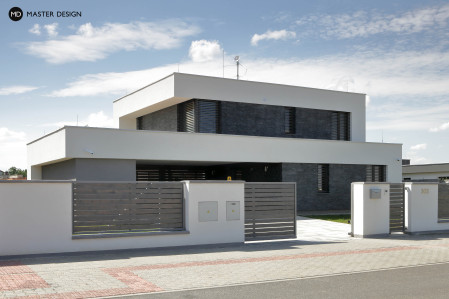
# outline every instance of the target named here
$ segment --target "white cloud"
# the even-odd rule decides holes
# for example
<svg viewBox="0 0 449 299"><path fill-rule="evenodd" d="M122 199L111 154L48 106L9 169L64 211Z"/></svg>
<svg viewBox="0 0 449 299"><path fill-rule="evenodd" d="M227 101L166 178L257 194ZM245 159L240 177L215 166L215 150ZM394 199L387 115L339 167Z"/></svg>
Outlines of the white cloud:
<svg viewBox="0 0 449 299"><path fill-rule="evenodd" d="M10 95L21 94L25 93L38 89L38 87L30 86L25 86L19 85L17 86L12 86L0 88L0 96Z"/></svg>
<svg viewBox="0 0 449 299"><path fill-rule="evenodd" d="M427 144L425 143L421 143L423 144L417 144L410 147L410 150L414 151L423 150L427 149Z"/></svg>
<svg viewBox="0 0 449 299"><path fill-rule="evenodd" d="M422 156L421 156L416 152L412 151L408 151L403 154L403 158L406 159L410 159L412 165L420 164L424 164L433 163L437 162ZM437 161L440 162L442 161Z"/></svg>
<svg viewBox="0 0 449 299"><path fill-rule="evenodd" d="M87 118L86 118L76 121L60 121L62 122L44 124L41 126L49 127L53 127L60 128L66 126L78 126L101 127L106 127L110 128L114 127L113 118L107 115L102 111L98 111L100 112L88 114Z"/></svg>
<svg viewBox="0 0 449 299"><path fill-rule="evenodd" d="M421 131L425 132L435 124L435 120L446 120L449 113L449 104L443 100L442 103L434 103L430 104L425 102L420 103L420 97L415 98L412 104L411 98L404 97L404 99L395 101L390 100L386 103L381 105L369 105L367 113L368 117L367 126L367 130L379 130L383 129L388 130L411 131L417 132Z"/></svg>
<svg viewBox="0 0 449 299"><path fill-rule="evenodd" d="M438 7L424 8L406 12L399 15L391 15L393 14L384 15L380 14L375 11L368 12L364 11L359 11L352 14L332 15L318 15L305 17L297 21L296 24L301 25L313 25L315 30L317 25L323 27L321 30L322 37L335 37L340 39L358 37L365 37L376 34L388 32L403 33L415 33L438 28L446 28L449 18L449 5L447 4Z"/></svg>
<svg viewBox="0 0 449 299"><path fill-rule="evenodd" d="M254 34L252 38L251 39L251 44L256 47L258 43L263 40L283 40L292 39L296 37L296 33L292 31L288 31L284 29L285 30L271 31L269 30L262 34Z"/></svg>
<svg viewBox="0 0 449 299"><path fill-rule="evenodd" d="M195 62L201 62L210 61L215 59L221 56L223 50L220 45L217 41L198 40L196 41L192 41L189 51L189 57Z"/></svg>
<svg viewBox="0 0 449 299"><path fill-rule="evenodd" d="M447 123L444 123L437 127L433 127L428 130L431 132L437 132L449 129L449 122L445 122Z"/></svg>
<svg viewBox="0 0 449 299"><path fill-rule="evenodd" d="M37 35L41 35L41 33L40 29L41 29L39 24L34 24L34 26L30 29L29 30L30 33Z"/></svg>
<svg viewBox="0 0 449 299"><path fill-rule="evenodd" d="M9 169L12 165L13 166L21 168L26 168L26 134L23 132L14 131L9 129L5 127L0 127L0 157L9 157L6 159L0 159L0 169L3 170Z"/></svg>
<svg viewBox="0 0 449 299"><path fill-rule="evenodd" d="M14 141L24 141L26 136L27 135L23 132L18 132L7 129L9 128L4 127L0 127L0 142L5 142L13 140Z"/></svg>
<svg viewBox="0 0 449 299"><path fill-rule="evenodd" d="M248 70L247 75L241 79L305 86L319 88L332 88L369 94L371 98L382 96L429 96L449 95L449 74L444 70L449 69L449 53L439 52L411 52L376 53L371 52L348 55L341 55L321 57L310 59L254 59L250 57L245 57L245 65ZM122 95L142 87L178 70L178 64L171 64L150 69L120 73L102 73L85 75L72 82L65 88L51 92L50 96L58 97L81 96L91 96L103 94ZM222 77L222 64L215 61L197 62L190 61L180 64L180 72L217 76ZM235 68L226 68L226 77L235 77ZM435 120L426 126L430 129ZM232 54L225 59L232 61Z"/></svg>
<svg viewBox="0 0 449 299"><path fill-rule="evenodd" d="M80 26L76 34L66 36L42 42L32 42L25 45L25 51L30 54L45 59L48 63L59 64L76 61L94 61L106 58L109 54L120 51L133 51L139 49L154 49L158 50L175 48L179 46L183 38L187 36L191 36L199 32L198 27L179 21L168 21L159 23L143 22L134 22L126 24L116 23L108 23L96 28L90 22ZM49 34L56 33L50 26L47 30Z"/></svg>
<svg viewBox="0 0 449 299"><path fill-rule="evenodd" d="M44 25L44 27L47 31L47 34L52 38L56 37L58 34L57 30L58 24L59 23L51 23L53 24Z"/></svg>

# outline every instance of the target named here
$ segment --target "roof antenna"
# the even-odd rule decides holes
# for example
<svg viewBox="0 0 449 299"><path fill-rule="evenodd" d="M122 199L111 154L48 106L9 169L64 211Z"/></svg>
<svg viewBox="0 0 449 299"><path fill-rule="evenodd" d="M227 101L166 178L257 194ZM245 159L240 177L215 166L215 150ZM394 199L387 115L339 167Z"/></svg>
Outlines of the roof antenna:
<svg viewBox="0 0 449 299"><path fill-rule="evenodd" d="M234 61L236 62L237 70L237 80L239 80L239 64L240 64L239 60L239 56L235 56Z"/></svg>

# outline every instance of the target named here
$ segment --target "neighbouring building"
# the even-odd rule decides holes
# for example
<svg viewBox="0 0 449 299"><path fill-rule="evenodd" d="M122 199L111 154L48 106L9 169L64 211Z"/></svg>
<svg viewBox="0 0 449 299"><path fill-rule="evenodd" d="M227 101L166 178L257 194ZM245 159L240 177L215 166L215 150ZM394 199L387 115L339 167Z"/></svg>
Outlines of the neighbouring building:
<svg viewBox="0 0 449 299"><path fill-rule="evenodd" d="M401 182L402 145L398 144L372 143L365 141L365 106L366 96L362 94L293 86L175 73L117 100L113 103L114 117L120 129L81 127L64 127L28 144L29 179L60 179L110 181L224 180L230 177L234 180L278 182L297 182L297 210L329 210L350 209L351 181L378 181Z"/></svg>
<svg viewBox="0 0 449 299"><path fill-rule="evenodd" d="M402 175L403 181L422 182L430 182L449 183L449 163L441 163L437 164L431 164L409 165L402 165Z"/></svg>

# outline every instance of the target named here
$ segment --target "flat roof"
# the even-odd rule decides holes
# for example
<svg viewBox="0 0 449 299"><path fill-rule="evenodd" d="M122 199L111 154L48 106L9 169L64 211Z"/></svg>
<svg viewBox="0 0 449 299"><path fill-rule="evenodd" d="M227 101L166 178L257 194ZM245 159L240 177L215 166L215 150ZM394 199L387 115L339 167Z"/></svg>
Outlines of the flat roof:
<svg viewBox="0 0 449 299"><path fill-rule="evenodd" d="M403 174L422 173L428 173L445 172L449 172L449 163L435 163L431 164L426 164L408 165L404 165L402 166L403 172Z"/></svg>
<svg viewBox="0 0 449 299"><path fill-rule="evenodd" d="M267 82L262 81L240 80L229 78L210 76L194 74L174 72L160 79L150 83L132 92L113 101L113 103L117 102L129 96L159 82L168 78L172 76L181 75L196 77L210 78L222 80L242 82L251 83L259 83L263 84L280 86L291 87L298 87L310 89L327 91L331 92L346 93L353 94L366 95L365 93L361 93L345 91L341 91L328 89L308 87L304 86L286 84Z"/></svg>

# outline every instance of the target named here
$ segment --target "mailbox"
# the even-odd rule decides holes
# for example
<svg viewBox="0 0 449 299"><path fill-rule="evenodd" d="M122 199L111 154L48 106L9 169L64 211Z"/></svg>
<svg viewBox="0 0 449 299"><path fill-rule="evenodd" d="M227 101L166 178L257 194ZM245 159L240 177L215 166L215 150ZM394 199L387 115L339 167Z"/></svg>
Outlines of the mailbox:
<svg viewBox="0 0 449 299"><path fill-rule="evenodd" d="M238 201L227 201L226 204L226 220L240 220L240 202Z"/></svg>
<svg viewBox="0 0 449 299"><path fill-rule="evenodd" d="M383 191L379 188L371 188L370 191L370 199L381 199L381 191Z"/></svg>
<svg viewBox="0 0 449 299"><path fill-rule="evenodd" d="M216 201L203 201L198 203L198 220L199 222L218 221L218 202Z"/></svg>

